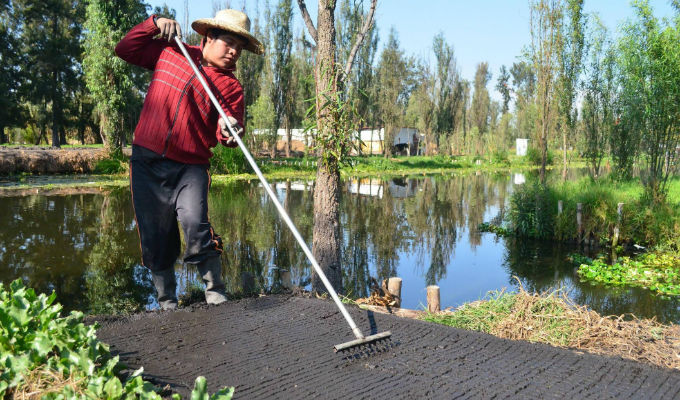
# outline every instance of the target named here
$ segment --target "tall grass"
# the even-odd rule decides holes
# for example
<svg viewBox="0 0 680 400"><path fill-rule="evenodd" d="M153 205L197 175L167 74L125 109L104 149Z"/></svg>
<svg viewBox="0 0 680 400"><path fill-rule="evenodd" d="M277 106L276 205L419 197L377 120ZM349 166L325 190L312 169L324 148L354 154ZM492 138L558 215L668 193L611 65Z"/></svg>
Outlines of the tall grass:
<svg viewBox="0 0 680 400"><path fill-rule="evenodd" d="M676 178L670 182L668 197L665 204L655 204L644 197L644 187L636 180L620 182L607 179L593 180L588 177L579 180L555 183L544 187L537 183L528 183L520 188L512 195L509 216L510 229L519 236L567 241L583 237L606 242L612 238L614 227L619 224L621 241L646 245L672 244L677 245L680 241L676 236L680 226L680 180ZM582 231L579 236L576 216L578 203L582 203ZM624 203L623 212L620 221L617 213L618 203ZM559 200L563 200L563 213L559 216L557 206Z"/></svg>

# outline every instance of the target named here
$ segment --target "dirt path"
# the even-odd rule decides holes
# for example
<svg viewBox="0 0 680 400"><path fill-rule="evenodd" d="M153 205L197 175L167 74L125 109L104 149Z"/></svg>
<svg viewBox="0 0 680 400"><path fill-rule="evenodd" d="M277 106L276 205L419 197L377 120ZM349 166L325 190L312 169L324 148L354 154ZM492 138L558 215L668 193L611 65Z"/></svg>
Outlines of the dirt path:
<svg viewBox="0 0 680 400"><path fill-rule="evenodd" d="M284 296L270 296L231 302L218 306L200 306L169 313L149 313L128 318L103 320L98 336L133 369L144 366L145 375L161 385L169 384L172 389L187 397L196 375L206 375L211 392L225 386L236 386L236 399L294 398L439 399L469 398L666 399L680 398L680 372L620 359L590 355L540 344L505 340L481 333L465 331L420 321L373 313L350 307L350 312L363 330L393 331L393 347L387 351L360 358L349 358L333 353L331 346L353 339L343 318L330 301Z"/></svg>

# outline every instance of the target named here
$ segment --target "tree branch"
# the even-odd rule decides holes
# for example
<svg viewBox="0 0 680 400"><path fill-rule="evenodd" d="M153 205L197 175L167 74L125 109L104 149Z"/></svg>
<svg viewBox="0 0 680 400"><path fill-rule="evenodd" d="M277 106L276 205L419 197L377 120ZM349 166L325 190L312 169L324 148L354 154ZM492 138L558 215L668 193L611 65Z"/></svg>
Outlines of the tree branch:
<svg viewBox="0 0 680 400"><path fill-rule="evenodd" d="M367 33L371 27L373 23L373 19L374 15L377 5L377 0L372 0L370 9L363 26L352 48L350 53L344 70L344 74L341 78L342 82L348 76L351 70L354 60L359 49ZM298 0L299 2L304 0Z"/></svg>
<svg viewBox="0 0 680 400"><path fill-rule="evenodd" d="M310 35L316 45L317 39L317 31L312 21L308 11L304 0L297 0L302 16L303 20L304 20Z"/></svg>

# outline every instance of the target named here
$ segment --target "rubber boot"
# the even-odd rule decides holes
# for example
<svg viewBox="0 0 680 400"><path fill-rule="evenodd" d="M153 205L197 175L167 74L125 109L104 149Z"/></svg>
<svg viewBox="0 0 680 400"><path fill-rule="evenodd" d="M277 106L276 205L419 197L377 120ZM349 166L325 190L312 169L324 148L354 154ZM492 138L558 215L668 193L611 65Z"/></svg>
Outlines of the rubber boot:
<svg viewBox="0 0 680 400"><path fill-rule="evenodd" d="M157 292L157 297L161 310L173 310L177 308L178 301L176 295L176 281L174 267L166 270L160 271L152 272L152 279Z"/></svg>
<svg viewBox="0 0 680 400"><path fill-rule="evenodd" d="M221 274L222 270L221 265L221 260L219 256L215 257L212 257L205 260L197 265L198 270L206 286L205 291L205 296L207 304L219 304L227 301L225 290L225 285L222 279Z"/></svg>

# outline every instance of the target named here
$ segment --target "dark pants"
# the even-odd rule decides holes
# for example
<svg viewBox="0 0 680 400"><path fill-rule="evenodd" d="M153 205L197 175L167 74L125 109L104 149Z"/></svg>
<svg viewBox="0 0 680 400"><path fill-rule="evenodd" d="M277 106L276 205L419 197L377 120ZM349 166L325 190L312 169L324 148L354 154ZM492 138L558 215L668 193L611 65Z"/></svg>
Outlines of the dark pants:
<svg viewBox="0 0 680 400"><path fill-rule="evenodd" d="M130 181L134 210L140 238L143 264L152 271L160 271L173 268L180 253L181 245L177 220L181 225L186 243L184 263L197 264L211 257L219 256L222 251L222 242L220 237L214 232L208 219L208 191L210 184L209 165L186 164L167 159L156 153L134 145L130 165Z"/></svg>

